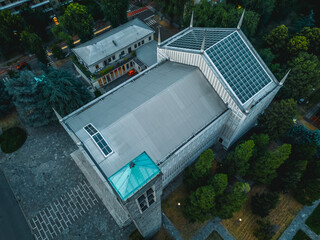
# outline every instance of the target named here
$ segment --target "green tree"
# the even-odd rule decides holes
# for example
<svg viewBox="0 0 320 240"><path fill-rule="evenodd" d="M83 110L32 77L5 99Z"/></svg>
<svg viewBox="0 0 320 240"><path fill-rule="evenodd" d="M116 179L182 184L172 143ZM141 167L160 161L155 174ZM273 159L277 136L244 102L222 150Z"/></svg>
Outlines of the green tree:
<svg viewBox="0 0 320 240"><path fill-rule="evenodd" d="M267 193L257 194L251 198L251 209L254 214L258 215L263 218L269 215L270 211L271 210L275 208L279 200L279 196L280 197L278 193L274 193L268 192Z"/></svg>
<svg viewBox="0 0 320 240"><path fill-rule="evenodd" d="M238 145L235 149L235 150L228 154L228 156L224 159L223 164L223 171L227 173L229 174L227 175L238 175L243 176L247 173L246 172L249 167L249 161L253 153L254 145L254 141L252 140L248 140L243 143Z"/></svg>
<svg viewBox="0 0 320 240"><path fill-rule="evenodd" d="M293 36L289 41L287 46L289 54L296 55L301 52L306 52L308 51L309 43L308 39L306 37L302 36Z"/></svg>
<svg viewBox="0 0 320 240"><path fill-rule="evenodd" d="M119 26L119 25L124 23L127 22L127 10L129 6L129 1L127 0L120 0L116 1L112 0L100 0L102 7L104 13L105 19L109 20L112 26L115 27Z"/></svg>
<svg viewBox="0 0 320 240"><path fill-rule="evenodd" d="M309 47L309 53L316 54L314 55L320 56L320 28L316 28L304 27L301 32L302 36L305 36L308 40L310 44Z"/></svg>
<svg viewBox="0 0 320 240"><path fill-rule="evenodd" d="M204 0L200 3L195 5L193 9L194 11L194 25L198 27L221 27L228 28L232 27L232 28L236 27L239 21L243 11L243 9L236 9L233 5L224 3L211 5L208 1ZM255 33L259 22L260 16L256 13L251 10L246 11L242 26L241 28L247 37L252 37ZM191 13L190 13L185 16L184 22L187 27L190 21Z"/></svg>
<svg viewBox="0 0 320 240"><path fill-rule="evenodd" d="M228 184L228 176L226 174L220 173L221 174L216 174L210 181L210 185L213 186L215 193L216 196L218 196L222 194L225 190Z"/></svg>
<svg viewBox="0 0 320 240"><path fill-rule="evenodd" d="M0 118L4 117L5 115L11 111L14 107L12 100L7 91L3 81L1 79L0 81Z"/></svg>
<svg viewBox="0 0 320 240"><path fill-rule="evenodd" d="M292 60L288 62L288 67L292 69L283 87L280 91L281 97L286 98L293 98L297 100L302 98L307 99L312 95L312 93L320 88L320 62L318 58L314 55L309 54L302 51L297 57Z"/></svg>
<svg viewBox="0 0 320 240"><path fill-rule="evenodd" d="M311 11L312 12L308 15L300 17L296 23L295 24L295 28L296 32L300 32L304 27L313 27L315 25L315 21L313 17L314 13L312 9Z"/></svg>
<svg viewBox="0 0 320 240"><path fill-rule="evenodd" d="M254 236L257 237L258 240L271 240L274 235L275 234L274 229L272 225L269 220L264 221L260 220L258 220L257 223L258 223L258 227L254 232Z"/></svg>
<svg viewBox="0 0 320 240"><path fill-rule="evenodd" d="M32 33L28 31L25 30L20 33L21 40L25 45L25 46L29 51L31 53L35 54L39 61L43 63L47 63L48 62L47 57L47 55L43 46L43 42L41 38L35 33Z"/></svg>
<svg viewBox="0 0 320 240"><path fill-rule="evenodd" d="M24 20L29 29L33 32L34 32L42 38L43 39L47 41L48 37L46 29L48 27L49 23L49 16L47 12L34 10L27 6L28 7L23 8L20 14Z"/></svg>
<svg viewBox="0 0 320 240"><path fill-rule="evenodd" d="M39 90L37 87L37 83L34 78L35 76L32 72L28 71L22 71L18 78L11 79L6 83L8 91L13 97L13 101L19 114L19 118L26 124L33 127L37 127L42 125L48 121L44 115L43 115L38 103L39 97Z"/></svg>
<svg viewBox="0 0 320 240"><path fill-rule="evenodd" d="M265 153L267 148L269 144L269 139L270 139L268 135L266 134L253 134L250 139L253 140L255 145L254 148L252 157L253 161L257 158L256 157L260 156Z"/></svg>
<svg viewBox="0 0 320 240"><path fill-rule="evenodd" d="M248 183L242 183L238 182L234 184L234 186L229 190L231 191L226 191L217 199L216 204L216 211L218 216L223 219L231 218L232 217L234 212L236 212L240 210L247 199L247 194L250 190L250 187Z"/></svg>
<svg viewBox="0 0 320 240"><path fill-rule="evenodd" d="M311 162L314 157L317 151L317 145L314 143L308 143L306 144L294 144L292 147L292 153L289 159L287 159L283 165L278 169L277 174L278 176L272 182L272 188L276 190L281 191L288 192L296 189L299 182L300 182L301 178L306 170L307 165L310 160Z"/></svg>
<svg viewBox="0 0 320 240"><path fill-rule="evenodd" d="M295 192L295 198L301 203L305 205L312 205L312 203L320 198L320 178L311 179L307 179L303 178L301 182L299 183L298 187Z"/></svg>
<svg viewBox="0 0 320 240"><path fill-rule="evenodd" d="M55 45L52 45L51 49L53 56L57 58L58 59L62 59L64 58L64 54L60 47L58 45L54 44Z"/></svg>
<svg viewBox="0 0 320 240"><path fill-rule="evenodd" d="M69 4L60 20L61 25L72 35L73 35L77 34L83 43L93 37L93 28L94 22L92 17L87 11L86 7L77 3L72 3L70 4Z"/></svg>
<svg viewBox="0 0 320 240"><path fill-rule="evenodd" d="M275 58L275 56L272 52L270 48L264 48L266 49L262 49L258 50L260 56L264 61L269 68L272 66L272 63Z"/></svg>
<svg viewBox="0 0 320 240"><path fill-rule="evenodd" d="M280 102L275 102L270 106L266 109L264 113L260 115L258 121L260 126L263 128L264 132L268 134L272 139L276 139L280 137L284 137L287 132L293 125L293 117L296 116L297 112L296 102L292 99L285 100L281 100Z"/></svg>
<svg viewBox="0 0 320 240"><path fill-rule="evenodd" d="M71 35L67 33L67 30L65 29L60 25L57 25L53 27L52 26L51 31L52 33L57 40L65 41L67 44L69 48L69 49L73 48L73 39Z"/></svg>
<svg viewBox="0 0 320 240"><path fill-rule="evenodd" d="M0 49L2 53L6 56L8 56L13 50L17 50L17 49L21 50L21 45L19 41L19 34L24 28L24 24L23 20L19 14L13 14L12 16L10 10L1 10L0 13Z"/></svg>
<svg viewBox="0 0 320 240"><path fill-rule="evenodd" d="M202 222L210 218L215 211L215 195L214 188L210 185L208 186L204 186L199 188L195 191L191 193L190 197L187 201L187 203L184 209L183 208L184 213L190 221L198 221Z"/></svg>
<svg viewBox="0 0 320 240"><path fill-rule="evenodd" d="M273 53L278 55L280 54L284 54L286 53L288 37L288 28L284 25L280 25L272 30L268 35L264 37L264 40L267 46L271 49Z"/></svg>
<svg viewBox="0 0 320 240"><path fill-rule="evenodd" d="M262 25L264 25L267 23L271 16L273 12L275 5L276 0L244 0L244 5L246 9L249 9L258 13L259 15L260 13Z"/></svg>
<svg viewBox="0 0 320 240"><path fill-rule="evenodd" d="M161 11L169 15L169 17L173 19L174 18L178 19L182 17L184 10L185 5L187 2L187 0L157 0L162 8Z"/></svg>
<svg viewBox="0 0 320 240"><path fill-rule="evenodd" d="M256 161L252 163L249 173L249 177L257 183L260 184L270 184L273 179L277 176L277 170L284 162L289 156L291 152L291 145L289 144L284 144L278 148L274 151L270 152L267 152L256 160Z"/></svg>
<svg viewBox="0 0 320 240"><path fill-rule="evenodd" d="M187 186L191 189L193 189L202 185L206 184L208 176L209 176L212 165L214 160L214 156L215 156L212 150L208 149L202 153L199 158L194 165L190 166L185 170L184 175L184 180Z"/></svg>
<svg viewBox="0 0 320 240"><path fill-rule="evenodd" d="M43 77L43 80L38 83L40 92L39 97L40 97L39 104L43 111L47 111L50 116L50 118L55 119L55 116L52 110L53 107L60 115L65 116L70 113L74 111L87 103L92 97L83 84L73 77L72 75L65 71L50 69L48 73Z"/></svg>

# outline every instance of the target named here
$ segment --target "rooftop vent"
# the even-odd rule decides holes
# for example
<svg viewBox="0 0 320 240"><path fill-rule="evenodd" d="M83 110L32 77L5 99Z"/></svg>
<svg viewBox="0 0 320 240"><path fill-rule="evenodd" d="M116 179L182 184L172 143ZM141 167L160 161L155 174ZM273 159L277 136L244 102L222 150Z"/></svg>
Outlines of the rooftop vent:
<svg viewBox="0 0 320 240"><path fill-rule="evenodd" d="M112 41L115 46L117 46L116 42L113 40Z"/></svg>

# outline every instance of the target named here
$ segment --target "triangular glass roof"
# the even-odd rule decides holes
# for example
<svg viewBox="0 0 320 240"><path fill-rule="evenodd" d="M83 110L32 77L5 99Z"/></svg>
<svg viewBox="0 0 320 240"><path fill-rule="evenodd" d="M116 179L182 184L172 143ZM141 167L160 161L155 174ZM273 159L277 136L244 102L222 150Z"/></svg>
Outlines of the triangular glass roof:
<svg viewBox="0 0 320 240"><path fill-rule="evenodd" d="M121 198L125 200L133 194L144 185L160 172L160 170L157 166L147 154L144 152L141 154L119 170L114 174L110 177L108 179Z"/></svg>

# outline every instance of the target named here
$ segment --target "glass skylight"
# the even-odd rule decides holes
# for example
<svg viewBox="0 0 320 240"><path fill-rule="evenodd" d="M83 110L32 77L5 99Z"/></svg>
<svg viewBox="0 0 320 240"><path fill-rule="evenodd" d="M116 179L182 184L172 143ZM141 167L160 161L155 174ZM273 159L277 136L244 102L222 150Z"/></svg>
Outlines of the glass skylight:
<svg viewBox="0 0 320 240"><path fill-rule="evenodd" d="M89 124L84 127L84 128L91 137L105 157L112 153L112 150L104 138L100 133L92 124Z"/></svg>
<svg viewBox="0 0 320 240"><path fill-rule="evenodd" d="M200 50L201 48L202 43L204 35L206 35L205 42L205 49L209 48L210 47L233 32L234 32L234 30L222 29L191 29L193 30L189 32L183 36L169 44L168 45L168 46L173 47L183 48L187 49Z"/></svg>
<svg viewBox="0 0 320 240"><path fill-rule="evenodd" d="M269 83L272 81L271 77L266 73L264 69L237 32L234 33L205 51L220 72L228 84L241 102L243 104L252 97Z"/></svg>

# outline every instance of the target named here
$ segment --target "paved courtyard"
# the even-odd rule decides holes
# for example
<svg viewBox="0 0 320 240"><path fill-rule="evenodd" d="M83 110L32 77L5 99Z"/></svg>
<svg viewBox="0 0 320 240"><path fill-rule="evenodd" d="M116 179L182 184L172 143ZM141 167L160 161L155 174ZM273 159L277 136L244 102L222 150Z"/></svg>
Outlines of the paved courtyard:
<svg viewBox="0 0 320 240"><path fill-rule="evenodd" d="M35 129L27 129L28 134L28 138L25 144L17 151L11 154L6 154L0 153L0 166L3 171L36 239L61 239L65 240L69 239L76 240L90 239L94 240L99 239L128 239L129 234L136 228L132 225L124 229L120 229L86 180L82 173L69 155L77 148L71 139L59 124L55 124L51 126Z"/></svg>

